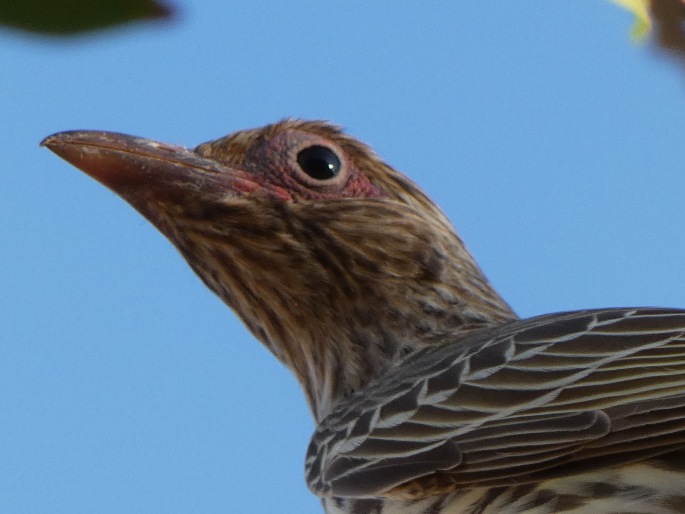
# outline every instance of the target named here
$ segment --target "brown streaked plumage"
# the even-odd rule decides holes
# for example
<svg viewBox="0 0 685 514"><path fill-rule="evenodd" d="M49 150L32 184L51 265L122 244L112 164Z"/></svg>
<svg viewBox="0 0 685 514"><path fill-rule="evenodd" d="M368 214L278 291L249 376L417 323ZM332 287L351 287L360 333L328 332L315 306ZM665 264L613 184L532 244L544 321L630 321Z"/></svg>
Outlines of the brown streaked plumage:
<svg viewBox="0 0 685 514"><path fill-rule="evenodd" d="M329 513L424 514L507 512L681 512L685 502L685 463L680 452L685 446L685 311L670 309L611 309L555 314L520 321L488 282L443 214L414 183L382 162L369 148L326 122L286 120L263 128L240 132L190 150L123 135L103 132L65 132L48 137L43 144L123 197L171 240L201 279L237 313L254 335L294 372L303 387L318 426L306 457L307 481Z"/></svg>

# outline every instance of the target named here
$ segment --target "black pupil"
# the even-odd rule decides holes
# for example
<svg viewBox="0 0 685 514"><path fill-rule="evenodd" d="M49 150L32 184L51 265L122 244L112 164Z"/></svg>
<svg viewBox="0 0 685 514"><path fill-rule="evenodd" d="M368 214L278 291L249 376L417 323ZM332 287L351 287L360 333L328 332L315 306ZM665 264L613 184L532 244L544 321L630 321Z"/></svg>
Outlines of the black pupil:
<svg viewBox="0 0 685 514"><path fill-rule="evenodd" d="M300 151L297 156L297 161L301 168L306 174L315 179L322 180L330 179L334 177L339 173L341 165L339 158L330 148L318 145L314 145Z"/></svg>

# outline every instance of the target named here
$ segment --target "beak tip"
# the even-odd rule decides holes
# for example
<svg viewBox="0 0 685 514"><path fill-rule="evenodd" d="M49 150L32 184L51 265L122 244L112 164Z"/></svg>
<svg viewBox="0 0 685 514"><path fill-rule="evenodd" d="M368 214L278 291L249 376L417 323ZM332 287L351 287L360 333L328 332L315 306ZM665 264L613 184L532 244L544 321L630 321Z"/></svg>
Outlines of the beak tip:
<svg viewBox="0 0 685 514"><path fill-rule="evenodd" d="M61 131L50 135L41 140L38 147L46 147L54 152L60 147L68 143L77 141L79 133L80 135L84 131Z"/></svg>
<svg viewBox="0 0 685 514"><path fill-rule="evenodd" d="M48 149L52 149L52 147L55 143L56 135L57 137L58 133L47 136L39 142L39 147L47 147Z"/></svg>

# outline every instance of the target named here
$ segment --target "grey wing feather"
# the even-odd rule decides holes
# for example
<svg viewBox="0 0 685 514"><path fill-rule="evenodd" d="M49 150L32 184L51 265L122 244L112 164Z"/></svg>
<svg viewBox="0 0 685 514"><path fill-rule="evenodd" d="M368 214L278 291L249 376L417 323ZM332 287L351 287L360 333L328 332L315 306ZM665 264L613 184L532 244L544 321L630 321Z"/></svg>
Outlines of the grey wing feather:
<svg viewBox="0 0 685 514"><path fill-rule="evenodd" d="M311 490L320 496L393 496L410 487L443 488L513 484L560 476L586 469L634 461L685 446L685 311L661 309L612 309L555 314L510 323L434 349L417 352L400 366L357 393L322 422L314 434L306 457L307 479Z"/></svg>

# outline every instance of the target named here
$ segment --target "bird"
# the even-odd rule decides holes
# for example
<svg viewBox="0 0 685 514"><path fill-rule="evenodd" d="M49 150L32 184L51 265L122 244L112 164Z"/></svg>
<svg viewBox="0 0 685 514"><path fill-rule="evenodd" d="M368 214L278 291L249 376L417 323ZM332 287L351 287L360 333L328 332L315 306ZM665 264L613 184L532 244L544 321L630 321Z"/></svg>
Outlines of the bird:
<svg viewBox="0 0 685 514"><path fill-rule="evenodd" d="M650 307L593 309L556 313L521 319L492 286L443 212L413 181L384 162L367 146L332 123L288 118L260 128L239 131L191 149L114 132L69 130L46 137L41 144L119 195L165 235L207 287L226 303L260 342L296 376L317 425L305 455L305 479L327 514L646 513L685 513L685 310Z"/></svg>

